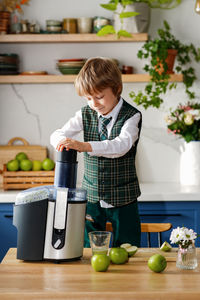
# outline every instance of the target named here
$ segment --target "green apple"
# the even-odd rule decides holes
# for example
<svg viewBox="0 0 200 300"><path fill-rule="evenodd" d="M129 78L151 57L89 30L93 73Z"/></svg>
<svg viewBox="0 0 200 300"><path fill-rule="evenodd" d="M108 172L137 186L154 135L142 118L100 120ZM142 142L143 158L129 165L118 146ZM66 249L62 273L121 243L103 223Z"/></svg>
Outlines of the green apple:
<svg viewBox="0 0 200 300"><path fill-rule="evenodd" d="M167 252L171 251L172 248L171 245L167 242L166 241L161 245L160 250L161 250L165 252Z"/></svg>
<svg viewBox="0 0 200 300"><path fill-rule="evenodd" d="M115 248L111 248L109 254L111 261L115 264L123 264L127 262L128 260L128 253L125 248L117 247Z"/></svg>
<svg viewBox="0 0 200 300"><path fill-rule="evenodd" d="M16 159L12 160L11 160L7 163L6 167L7 165L7 170L10 171L18 171L19 169L19 161Z"/></svg>
<svg viewBox="0 0 200 300"><path fill-rule="evenodd" d="M47 158L43 160L42 164L42 168L47 171L53 170L55 166L55 165L54 161L49 158Z"/></svg>
<svg viewBox="0 0 200 300"><path fill-rule="evenodd" d="M42 162L38 160L33 160L32 163L33 163L32 170L34 171L38 171L42 170Z"/></svg>
<svg viewBox="0 0 200 300"><path fill-rule="evenodd" d="M165 269L167 265L167 261L166 261L165 257L159 254L155 254L149 258L148 262L148 266L150 269L151 270L158 273L164 271L164 269Z"/></svg>
<svg viewBox="0 0 200 300"><path fill-rule="evenodd" d="M32 170L32 166L33 164L31 163L33 162L27 159L20 161L20 169L24 171L28 171Z"/></svg>
<svg viewBox="0 0 200 300"><path fill-rule="evenodd" d="M26 154L27 153L21 152L20 152L16 155L15 159L19 160L17 161L21 161L29 158L28 157Z"/></svg>
<svg viewBox="0 0 200 300"><path fill-rule="evenodd" d="M94 254L91 259L91 264L93 268L96 272L103 272L107 271L108 268L110 264L110 260L109 256L108 256L105 254Z"/></svg>

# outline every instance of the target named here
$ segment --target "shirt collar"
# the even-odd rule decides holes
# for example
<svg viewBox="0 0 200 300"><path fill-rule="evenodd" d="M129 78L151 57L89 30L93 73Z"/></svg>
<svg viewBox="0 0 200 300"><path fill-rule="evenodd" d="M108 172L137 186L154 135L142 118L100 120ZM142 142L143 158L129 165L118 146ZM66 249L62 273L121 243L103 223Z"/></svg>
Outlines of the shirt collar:
<svg viewBox="0 0 200 300"><path fill-rule="evenodd" d="M121 96L119 100L119 101L115 107L114 107L112 111L105 116L104 116L97 112L98 116L98 118L101 116L105 118L109 118L112 117L112 119L116 119L121 108L123 103L123 100Z"/></svg>

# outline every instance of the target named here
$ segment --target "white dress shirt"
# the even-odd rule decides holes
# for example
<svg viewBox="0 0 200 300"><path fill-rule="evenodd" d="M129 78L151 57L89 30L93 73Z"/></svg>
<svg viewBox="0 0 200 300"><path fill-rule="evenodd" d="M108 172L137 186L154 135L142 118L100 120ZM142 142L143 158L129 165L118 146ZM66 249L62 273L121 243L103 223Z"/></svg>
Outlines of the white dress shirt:
<svg viewBox="0 0 200 300"><path fill-rule="evenodd" d="M134 144L138 138L138 133L139 131L138 124L140 120L140 114L136 113L133 117L129 118L124 124L121 130L120 135L112 140L97 141L93 141L89 142L92 148L92 152L87 152L91 156L102 156L108 158L117 158L126 154L131 148ZM52 145L56 148L57 144L64 138L68 137L73 138L79 133L83 130L82 113L80 109L61 129L58 129L51 134L50 141ZM105 118L113 117L107 126L108 136L109 137L113 126L116 120L120 110L123 104L123 100L121 97L118 103L109 114L102 116ZM105 208L109 208L114 207L102 200L100 202L101 207ZM99 132L101 127L101 120L99 117ZM100 115L98 112L98 118Z"/></svg>
<svg viewBox="0 0 200 300"><path fill-rule="evenodd" d="M108 158L117 158L126 154L130 150L132 146L138 138L138 133L139 131L138 124L140 120L140 114L136 113L133 117L129 118L124 124L121 130L120 135L112 140L96 141L89 141L92 148L92 152L87 152L91 156L102 156ZM57 144L64 138L68 137L73 138L79 133L83 130L82 113L80 109L61 129L58 129L51 134L50 141L52 145L56 148ZM112 119L107 126L108 136L109 137L113 126L116 120L123 103L123 99L121 97L118 103L109 114L102 116L108 118L112 117ZM99 132L101 125L99 120ZM100 116L100 114L97 115Z"/></svg>

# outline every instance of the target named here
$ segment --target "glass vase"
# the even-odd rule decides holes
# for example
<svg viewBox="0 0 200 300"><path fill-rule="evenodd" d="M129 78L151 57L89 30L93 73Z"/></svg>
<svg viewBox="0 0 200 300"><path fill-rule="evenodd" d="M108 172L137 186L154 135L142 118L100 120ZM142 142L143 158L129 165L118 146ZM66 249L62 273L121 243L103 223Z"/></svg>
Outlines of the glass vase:
<svg viewBox="0 0 200 300"><path fill-rule="evenodd" d="M196 249L194 245L190 245L186 248L183 248L179 245L177 256L176 266L181 269L195 269L198 265L197 260Z"/></svg>

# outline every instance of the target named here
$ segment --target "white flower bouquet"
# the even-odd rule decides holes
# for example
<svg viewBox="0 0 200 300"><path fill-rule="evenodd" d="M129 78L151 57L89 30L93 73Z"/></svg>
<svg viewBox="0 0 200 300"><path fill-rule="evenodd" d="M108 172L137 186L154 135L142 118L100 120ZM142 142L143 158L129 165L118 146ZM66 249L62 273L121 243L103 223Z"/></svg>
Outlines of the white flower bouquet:
<svg viewBox="0 0 200 300"><path fill-rule="evenodd" d="M183 249L189 248L188 247L189 245L194 244L194 242L197 237L197 233L192 230L185 227L177 227L177 228L172 230L170 237L171 244L177 244Z"/></svg>

